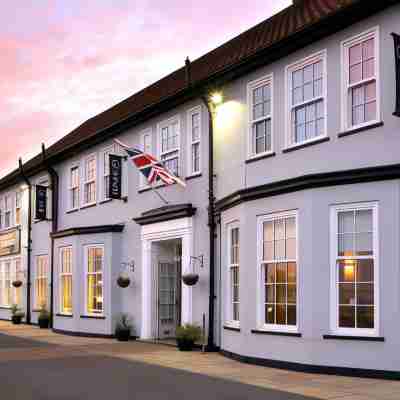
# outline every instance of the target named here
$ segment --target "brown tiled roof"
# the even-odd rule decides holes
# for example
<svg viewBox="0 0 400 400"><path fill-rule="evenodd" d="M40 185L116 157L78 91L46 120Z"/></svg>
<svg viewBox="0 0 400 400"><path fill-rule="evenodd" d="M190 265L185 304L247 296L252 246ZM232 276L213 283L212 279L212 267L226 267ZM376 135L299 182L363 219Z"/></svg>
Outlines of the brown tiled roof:
<svg viewBox="0 0 400 400"><path fill-rule="evenodd" d="M280 44L289 42L303 33L312 36L313 30L325 24L338 24L338 30L340 24L337 18L334 22L332 17L354 13L354 9L363 10L370 9L370 14L397 2L390 0L370 1L364 0L299 0L297 5L293 5L289 7L201 57L191 63L191 77L192 87L200 88L210 84L212 80L227 74L234 69L247 64L252 59L262 54L267 54L263 64L269 63L268 58ZM101 140L104 136L105 130L127 119L159 108L160 103L170 100L191 90L187 85L184 66L183 67L82 124L50 147L47 152L48 156L53 160L61 156L69 150L94 138ZM25 164L24 168L28 173L35 172L41 164L43 158L39 155ZM0 180L0 187L8 184L19 175L17 170ZM298 48L304 43L299 41L294 41ZM361 15L355 19L364 17ZM265 53L270 50L269 54Z"/></svg>

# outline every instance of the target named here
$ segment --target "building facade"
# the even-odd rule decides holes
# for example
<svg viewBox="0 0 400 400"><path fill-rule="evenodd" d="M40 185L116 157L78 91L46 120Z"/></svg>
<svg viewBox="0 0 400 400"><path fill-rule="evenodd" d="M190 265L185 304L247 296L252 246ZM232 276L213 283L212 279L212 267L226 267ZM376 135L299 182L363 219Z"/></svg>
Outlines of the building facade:
<svg viewBox="0 0 400 400"><path fill-rule="evenodd" d="M53 329L61 333L112 336L121 311L132 316L135 335L146 340L174 338L177 325L192 323L204 326L209 348L218 348L227 356L261 364L314 371L352 373L382 376L399 373L397 322L400 316L400 166L398 158L400 120L393 114L396 104L396 72L392 33L399 33L400 6L391 0L372 5L360 1L302 0L228 43L153 85L77 128L41 156L28 162L0 182L4 242L18 231L21 239L20 251L0 258L2 305L0 317L7 318L9 304L19 301L35 323L38 307L44 304L53 312ZM158 156L169 169L186 181L186 189L176 185L150 188L114 139ZM121 199L109 199L110 154L122 156ZM48 215L37 221L27 216L36 209L35 187L47 187ZM26 277L29 263L30 290L26 279L21 290L12 289L12 275L20 272ZM182 283L182 275L196 272L200 279L193 287ZM208 95L217 88L223 99L215 105ZM130 286L122 289L117 283L120 276L129 276ZM31 182L31 197L25 181L23 175Z"/></svg>

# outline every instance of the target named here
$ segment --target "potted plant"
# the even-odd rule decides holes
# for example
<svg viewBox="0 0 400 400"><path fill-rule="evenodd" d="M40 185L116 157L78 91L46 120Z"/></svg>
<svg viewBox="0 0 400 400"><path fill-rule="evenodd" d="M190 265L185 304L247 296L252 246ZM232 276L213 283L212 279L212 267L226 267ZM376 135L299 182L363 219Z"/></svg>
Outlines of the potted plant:
<svg viewBox="0 0 400 400"><path fill-rule="evenodd" d="M47 310L46 305L43 304L40 309L40 310L38 318L38 322L39 326L41 329L45 329L49 328L50 320L50 312Z"/></svg>
<svg viewBox="0 0 400 400"><path fill-rule="evenodd" d="M176 333L176 338L178 347L180 351L192 351L196 342L201 339L201 330L200 326L187 324L186 325L178 327Z"/></svg>
<svg viewBox="0 0 400 400"><path fill-rule="evenodd" d="M131 321L128 314L124 313L121 313L117 322L115 332L115 336L118 341L129 341L130 337L131 337L132 325Z"/></svg>
<svg viewBox="0 0 400 400"><path fill-rule="evenodd" d="M199 274L195 273L187 273L182 276L182 279L185 285L189 286L193 286L198 283L199 278Z"/></svg>
<svg viewBox="0 0 400 400"><path fill-rule="evenodd" d="M13 304L11 308L11 319L13 324L20 324L25 315L25 313L21 310L19 308L17 304Z"/></svg>
<svg viewBox="0 0 400 400"><path fill-rule="evenodd" d="M121 273L117 279L117 283L119 287L124 288L126 288L130 285L130 281L131 282L129 277L128 274L124 273Z"/></svg>

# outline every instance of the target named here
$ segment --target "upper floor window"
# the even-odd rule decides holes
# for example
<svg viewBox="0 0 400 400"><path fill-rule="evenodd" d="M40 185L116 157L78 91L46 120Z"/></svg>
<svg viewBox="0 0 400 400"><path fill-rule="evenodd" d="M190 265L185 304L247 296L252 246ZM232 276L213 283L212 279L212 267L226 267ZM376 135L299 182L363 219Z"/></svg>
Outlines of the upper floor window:
<svg viewBox="0 0 400 400"><path fill-rule="evenodd" d="M97 167L97 162L96 157L97 156L93 155L85 159L84 166L84 205L96 203L96 189Z"/></svg>
<svg viewBox="0 0 400 400"><path fill-rule="evenodd" d="M342 43L344 87L343 91L345 98L343 98L343 130L351 129L377 122L379 119L379 56L379 32L378 27L374 29L357 36Z"/></svg>
<svg viewBox="0 0 400 400"><path fill-rule="evenodd" d="M6 195L4 198L4 226L5 228L9 228L11 226L12 220L12 206L11 195Z"/></svg>
<svg viewBox="0 0 400 400"><path fill-rule="evenodd" d="M179 176L180 152L180 128L179 119L175 118L160 125L160 157L167 169L171 172L177 176Z"/></svg>
<svg viewBox="0 0 400 400"><path fill-rule="evenodd" d="M331 237L333 249L332 270L332 293L333 297L331 314L332 330L348 334L359 334L361 330L366 334L374 334L377 330L377 309L378 289L376 280L378 275L377 266L377 204L360 204L356 205L335 206L332 210L332 228Z"/></svg>
<svg viewBox="0 0 400 400"><path fill-rule="evenodd" d="M290 146L299 144L313 140L326 135L326 52L323 51L288 67L287 72L289 113L288 118L288 132L287 145Z"/></svg>
<svg viewBox="0 0 400 400"><path fill-rule="evenodd" d="M40 255L42 256L37 256L36 261L35 287L35 304L36 308L47 307L48 297L48 255Z"/></svg>
<svg viewBox="0 0 400 400"><path fill-rule="evenodd" d="M79 205L80 187L79 166L75 166L70 169L70 175L69 179L70 183L69 187L70 199L70 209L76 209L80 206Z"/></svg>
<svg viewBox="0 0 400 400"><path fill-rule="evenodd" d="M250 124L249 135L249 157L260 155L272 151L272 75L251 83L250 83L248 87L249 117Z"/></svg>
<svg viewBox="0 0 400 400"><path fill-rule="evenodd" d="M261 288L260 325L265 326L269 329L284 330L297 330L297 278L298 274L297 257L297 212L289 212L259 218L259 234L262 241L259 253L262 258L260 265Z"/></svg>
<svg viewBox="0 0 400 400"><path fill-rule="evenodd" d="M111 147L106 149L101 153L102 167L102 200L108 200L109 198L110 173L110 155L113 154L113 148Z"/></svg>
<svg viewBox="0 0 400 400"><path fill-rule="evenodd" d="M188 112L188 136L189 158L189 167L188 172L189 176L192 175L199 174L201 171L201 107L196 107L196 108Z"/></svg>
<svg viewBox="0 0 400 400"><path fill-rule="evenodd" d="M228 323L230 323L238 325L240 320L240 315L239 311L240 303L240 297L239 293L240 281L239 275L240 271L239 252L240 245L239 228L236 223L228 228L228 269L229 277L227 281L229 282L228 290L229 296L227 315Z"/></svg>
<svg viewBox="0 0 400 400"><path fill-rule="evenodd" d="M21 210L22 206L21 203L22 197L22 193L18 191L16 192L15 203L15 219L16 225L20 225L21 223Z"/></svg>

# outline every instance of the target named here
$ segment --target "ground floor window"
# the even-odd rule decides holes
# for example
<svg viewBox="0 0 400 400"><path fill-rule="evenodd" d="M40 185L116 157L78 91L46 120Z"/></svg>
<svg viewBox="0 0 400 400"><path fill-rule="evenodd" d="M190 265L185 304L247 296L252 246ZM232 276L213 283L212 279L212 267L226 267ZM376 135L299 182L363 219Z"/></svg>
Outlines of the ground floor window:
<svg viewBox="0 0 400 400"><path fill-rule="evenodd" d="M240 269L239 252L240 244L239 227L237 224L233 224L228 227L228 257L229 289L228 287L229 298L228 305L229 303L227 321L235 324L239 324L240 318L239 308L240 306L240 297L239 293L240 281Z"/></svg>
<svg viewBox="0 0 400 400"><path fill-rule="evenodd" d="M48 307L48 255L41 255L36 257L36 263L35 286L35 307L37 308Z"/></svg>
<svg viewBox="0 0 400 400"><path fill-rule="evenodd" d="M332 211L332 242L334 259L332 260L333 292L334 297L332 314L335 316L333 329L350 333L355 332L375 333L377 326L376 316L377 306L377 287L376 283L377 275L377 204L358 204L334 207Z"/></svg>
<svg viewBox="0 0 400 400"><path fill-rule="evenodd" d="M104 257L104 247L99 245L91 246L86 247L86 276L87 274L86 283L86 303L87 313L92 314L102 314L104 310L103 307L103 279Z"/></svg>
<svg viewBox="0 0 400 400"><path fill-rule="evenodd" d="M60 248L60 280L59 284L60 288L60 312L63 314L72 314L72 248L70 247Z"/></svg>
<svg viewBox="0 0 400 400"><path fill-rule="evenodd" d="M286 330L296 329L297 325L297 277L298 273L297 256L297 212L289 212L291 213L277 214L261 217L259 220L259 229L261 241L261 247L259 251L261 259L259 264L261 281L260 286L261 297L259 301L261 305L260 318L260 323L270 329Z"/></svg>

